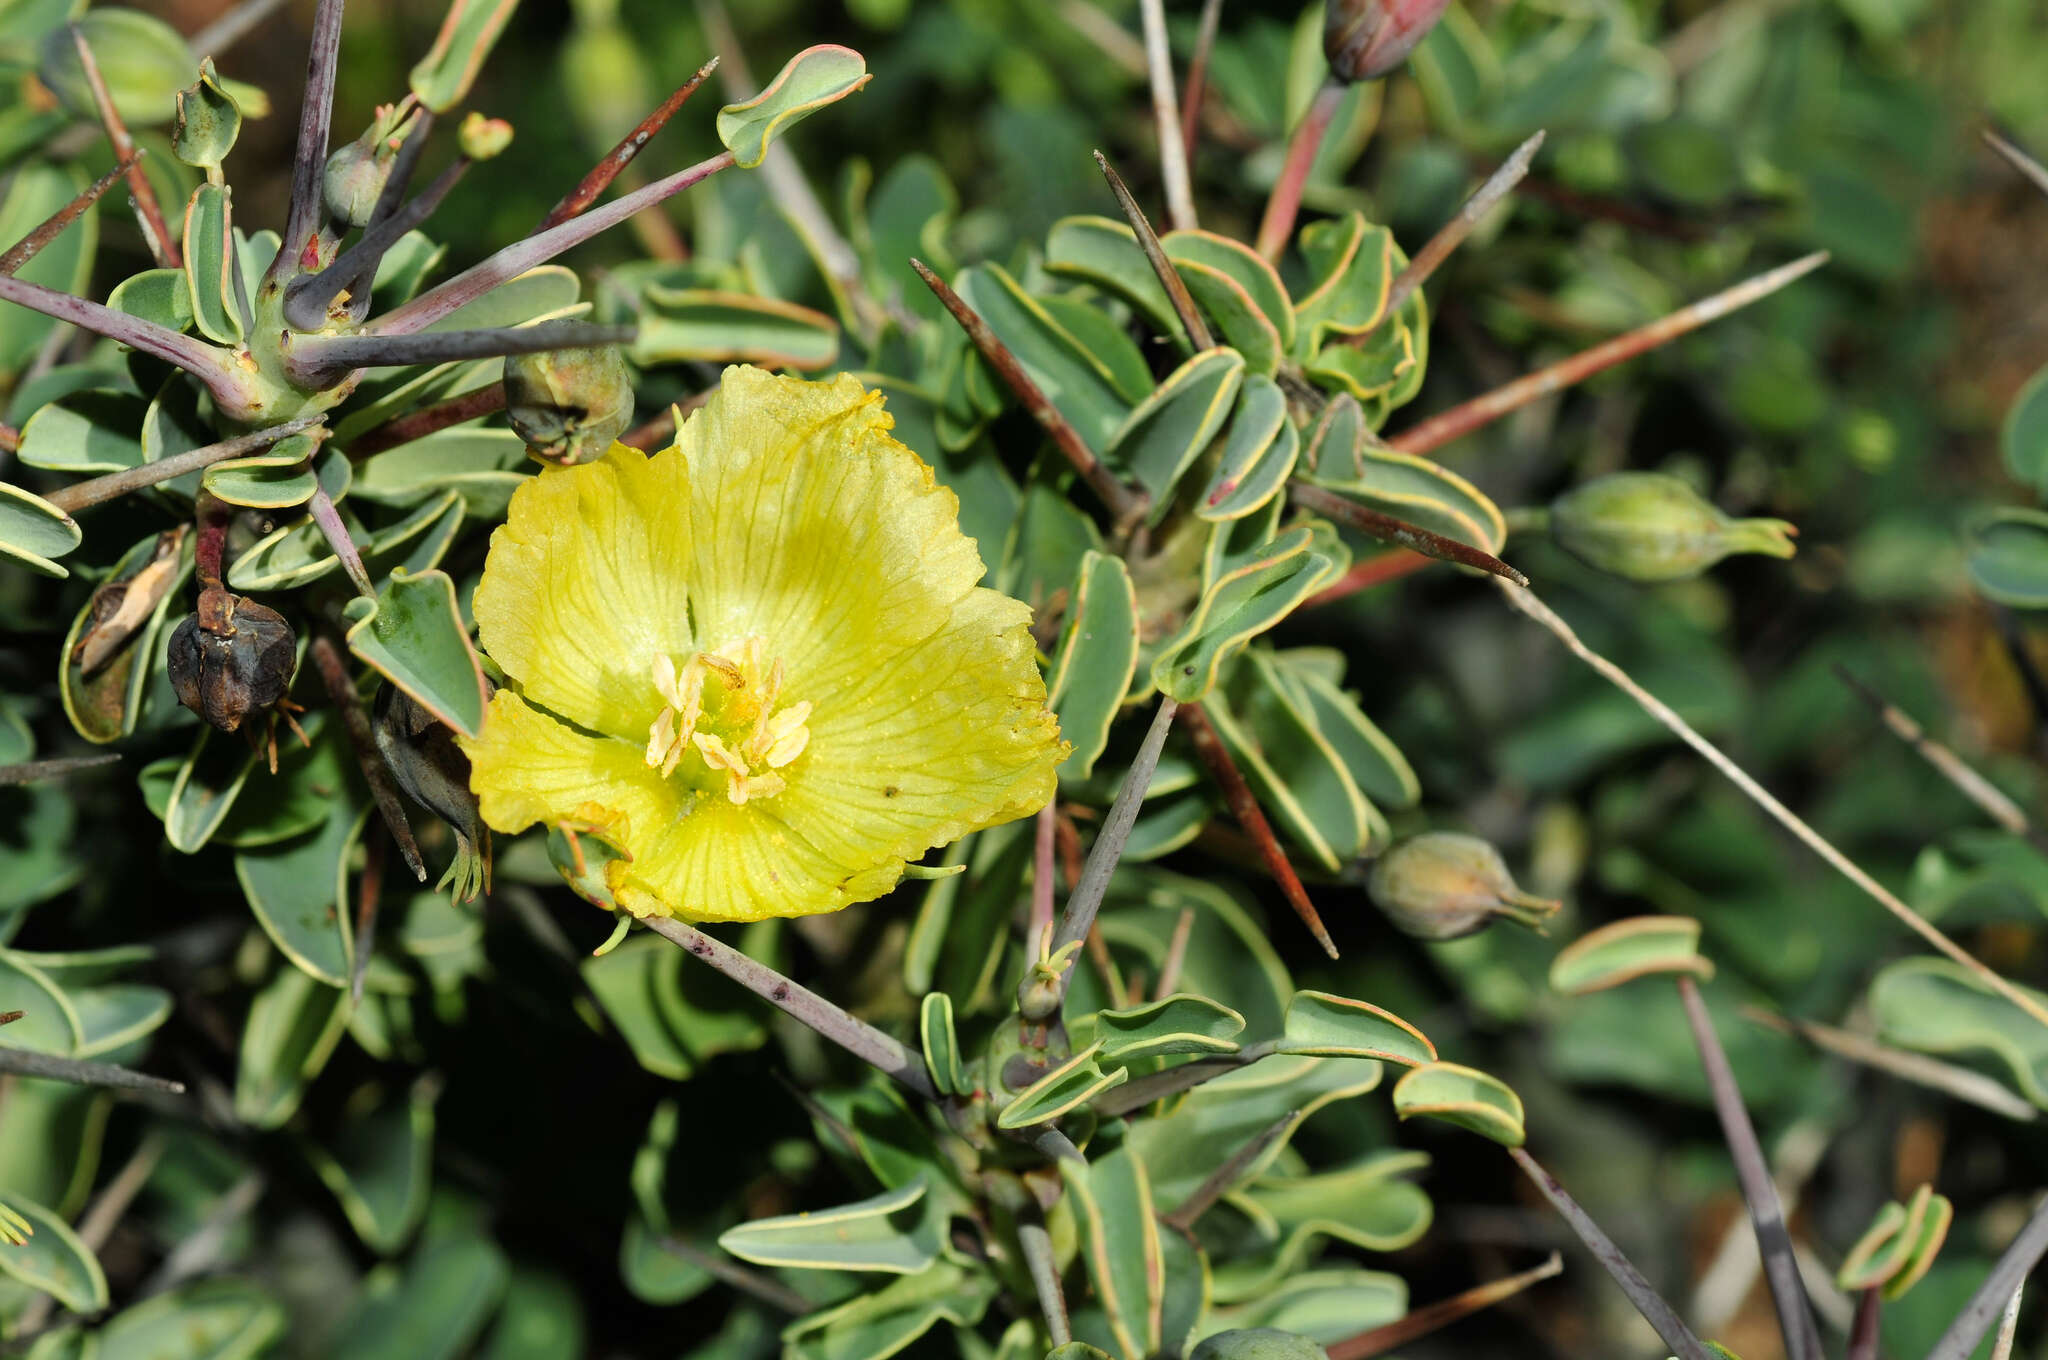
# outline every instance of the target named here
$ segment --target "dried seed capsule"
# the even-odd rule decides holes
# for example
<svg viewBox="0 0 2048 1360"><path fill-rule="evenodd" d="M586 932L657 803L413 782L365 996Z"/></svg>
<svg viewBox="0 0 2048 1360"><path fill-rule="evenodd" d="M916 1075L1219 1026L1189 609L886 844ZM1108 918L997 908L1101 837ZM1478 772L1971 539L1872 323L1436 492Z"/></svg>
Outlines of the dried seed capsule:
<svg viewBox="0 0 2048 1360"><path fill-rule="evenodd" d="M1539 931L1561 904L1520 891L1495 847L1480 838L1459 833L1430 832L1397 843L1375 863L1367 886L1372 899L1401 931L1421 939L1448 940L1475 933L1499 916Z"/></svg>
<svg viewBox="0 0 2048 1360"><path fill-rule="evenodd" d="M195 613L185 618L173 633L167 655L169 677L180 702L222 732L236 732L249 717L269 711L287 692L296 667L296 642L289 624L276 611L213 585L202 591Z"/></svg>
<svg viewBox="0 0 2048 1360"><path fill-rule="evenodd" d="M526 441L532 454L545 462L565 466L585 463L602 456L630 423L633 412L632 381L620 352L616 346L598 346L511 356L505 360L504 381L508 416L513 427Z"/></svg>
<svg viewBox="0 0 2048 1360"><path fill-rule="evenodd" d="M1310 1338L1272 1328L1255 1328L1219 1332L1205 1339L1193 1350L1190 1360L1327 1360L1327 1352Z"/></svg>
<svg viewBox="0 0 2048 1360"><path fill-rule="evenodd" d="M1324 53L1335 77L1350 84L1379 78L1399 66L1414 48L1433 29L1448 7L1448 0L1331 0L1325 16Z"/></svg>
<svg viewBox="0 0 2048 1360"><path fill-rule="evenodd" d="M1730 554L1753 553L1789 559L1794 553L1795 526L1777 519L1733 519L1698 494L1686 481L1665 473L1623 472L1597 478L1559 497L1551 506L1551 534L1568 552L1596 569L1637 582L1661 582L1692 578Z"/></svg>

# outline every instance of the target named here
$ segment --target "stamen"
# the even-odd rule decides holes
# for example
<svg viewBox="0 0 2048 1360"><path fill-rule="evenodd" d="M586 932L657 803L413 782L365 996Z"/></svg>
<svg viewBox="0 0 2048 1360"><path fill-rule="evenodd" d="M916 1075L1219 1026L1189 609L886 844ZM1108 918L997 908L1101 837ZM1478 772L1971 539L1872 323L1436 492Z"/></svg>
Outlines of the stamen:
<svg viewBox="0 0 2048 1360"><path fill-rule="evenodd" d="M777 794L788 786L784 776L775 772L792 764L808 746L811 703L805 700L778 710L785 673L780 659L763 661L763 639L752 635L736 649L740 660L709 652L696 653L679 666L671 656L659 655L652 662L652 682L664 706L650 727L645 763L670 776L687 753L695 750L711 773L724 776L727 797L736 805ZM723 686L707 715L704 690L707 677L716 674ZM718 730L698 730L708 722Z"/></svg>

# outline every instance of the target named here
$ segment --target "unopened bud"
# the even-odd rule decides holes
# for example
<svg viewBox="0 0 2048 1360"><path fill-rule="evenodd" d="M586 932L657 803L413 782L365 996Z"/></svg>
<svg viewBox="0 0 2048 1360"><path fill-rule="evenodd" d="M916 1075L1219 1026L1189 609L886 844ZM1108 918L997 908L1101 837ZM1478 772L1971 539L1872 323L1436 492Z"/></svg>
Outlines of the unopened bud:
<svg viewBox="0 0 2048 1360"><path fill-rule="evenodd" d="M1372 898L1398 929L1409 935L1428 940L1452 940L1484 929L1496 917L1505 917L1539 932L1561 904L1520 891L1495 847L1478 837L1459 833L1430 832L1397 843L1375 862L1367 887Z"/></svg>
<svg viewBox="0 0 2048 1360"><path fill-rule="evenodd" d="M269 711L287 692L296 667L296 642L289 624L276 611L215 585L202 590L196 611L182 621L172 635L167 652L167 672L180 702L221 732L236 732L249 717Z"/></svg>
<svg viewBox="0 0 2048 1360"><path fill-rule="evenodd" d="M457 840L457 853L439 887L451 887L455 901L469 901L488 886L490 871L490 833L481 818L478 799L470 786L470 761L455 742L453 730L399 688L386 683L375 707L374 737L379 752L404 793L447 823Z"/></svg>
<svg viewBox="0 0 2048 1360"><path fill-rule="evenodd" d="M332 153L325 166L323 181L324 202L329 217L346 227L361 227L367 224L391 174L397 151L414 125L417 114L413 109L381 106L371 124L361 136Z"/></svg>
<svg viewBox="0 0 2048 1360"><path fill-rule="evenodd" d="M1324 53L1334 75L1343 82L1354 83L1376 79L1399 67L1416 45L1435 27L1448 6L1448 0L1329 0L1324 29Z"/></svg>
<svg viewBox="0 0 2048 1360"><path fill-rule="evenodd" d="M513 138L513 127L506 119L488 118L472 110L465 118L458 130L458 144L462 155L473 161L487 160L496 157L508 148Z"/></svg>
<svg viewBox="0 0 2048 1360"><path fill-rule="evenodd" d="M634 401L631 377L617 346L596 346L510 356L505 360L504 383L509 420L536 458L556 465L577 465L601 457L631 422Z"/></svg>
<svg viewBox="0 0 2048 1360"><path fill-rule="evenodd" d="M1661 582L1692 578L1730 554L1753 553L1787 559L1794 555L1796 527L1779 519L1733 519L1698 494L1686 481L1665 473L1623 472L1597 478L1561 496L1551 507L1551 531L1558 544L1595 569L1638 582Z"/></svg>
<svg viewBox="0 0 2048 1360"><path fill-rule="evenodd" d="M1189 1360L1327 1360L1327 1352L1310 1338L1272 1328L1255 1328L1226 1331L1213 1334L1195 1347Z"/></svg>
<svg viewBox="0 0 2048 1360"><path fill-rule="evenodd" d="M201 62L199 80L176 93L176 111L171 140L174 155L185 164L206 169L218 168L238 137L242 119L239 107L219 81L212 61L209 57Z"/></svg>

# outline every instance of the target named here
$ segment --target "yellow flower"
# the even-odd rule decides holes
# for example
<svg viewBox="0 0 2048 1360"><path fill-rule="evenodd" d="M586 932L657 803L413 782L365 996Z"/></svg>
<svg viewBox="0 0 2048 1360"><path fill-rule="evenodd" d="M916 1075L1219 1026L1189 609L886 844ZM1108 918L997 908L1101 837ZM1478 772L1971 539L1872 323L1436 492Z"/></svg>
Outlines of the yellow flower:
<svg viewBox="0 0 2048 1360"><path fill-rule="evenodd" d="M513 495L507 523L495 532L473 607L484 647L512 682L495 695L480 735L463 741L485 822L508 834L538 823L592 829L625 854L604 868L614 902L631 913L699 920L752 920L830 911L890 891L909 862L972 831L1033 813L1050 799L1066 748L1046 704L1025 604L977 585L983 569L974 544L957 527L957 499L895 438L881 398L847 376L816 384L735 366L670 448L650 457L619 443L595 463L541 471Z"/></svg>

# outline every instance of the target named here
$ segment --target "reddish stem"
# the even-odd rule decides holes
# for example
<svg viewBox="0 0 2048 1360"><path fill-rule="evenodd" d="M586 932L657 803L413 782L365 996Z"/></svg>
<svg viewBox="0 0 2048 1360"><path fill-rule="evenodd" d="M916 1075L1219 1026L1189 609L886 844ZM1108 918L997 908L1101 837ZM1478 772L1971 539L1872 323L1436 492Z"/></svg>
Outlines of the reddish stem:
<svg viewBox="0 0 2048 1360"><path fill-rule="evenodd" d="M505 391L501 381L391 419L350 442L348 452L350 459L361 459L416 440L495 411L505 409Z"/></svg>
<svg viewBox="0 0 2048 1360"><path fill-rule="evenodd" d="M1309 110L1292 135L1285 162L1268 200L1255 243L1259 253L1268 260L1277 262L1293 234L1304 186L1334 115L1345 93L1345 86L1327 81L1317 94Z"/></svg>
<svg viewBox="0 0 2048 1360"><path fill-rule="evenodd" d="M1332 585L1308 598L1305 608L1328 604L1384 583L1410 575L1426 567L1434 560L1406 549L1394 549L1368 558L1354 565Z"/></svg>
<svg viewBox="0 0 2048 1360"><path fill-rule="evenodd" d="M718 58L714 56L623 139L549 212L535 231L544 231L584 212L661 129L718 65Z"/></svg>
<svg viewBox="0 0 2048 1360"><path fill-rule="evenodd" d="M90 207L119 179L135 165L133 158L122 161L106 174L0 254L0 275L12 276Z"/></svg>
<svg viewBox="0 0 2048 1360"><path fill-rule="evenodd" d="M1394 451L1423 455L1539 399L1562 390L1619 363L1642 354L1766 296L1827 262L1828 252L1822 250L1756 276L1648 324L1586 350L1459 405L1406 430L1389 442Z"/></svg>
<svg viewBox="0 0 2048 1360"><path fill-rule="evenodd" d="M139 153L112 100L89 43L81 29L73 22L70 31L96 108L117 160L124 166L133 198L153 255L160 267L176 268L182 265L181 252L167 225L153 187L139 165Z"/></svg>
<svg viewBox="0 0 2048 1360"><path fill-rule="evenodd" d="M1234 816L1259 849L1260 855L1280 886L1289 903L1331 959L1340 955L1250 788L1200 704L1190 703L1180 706L1197 755L1217 783Z"/></svg>

